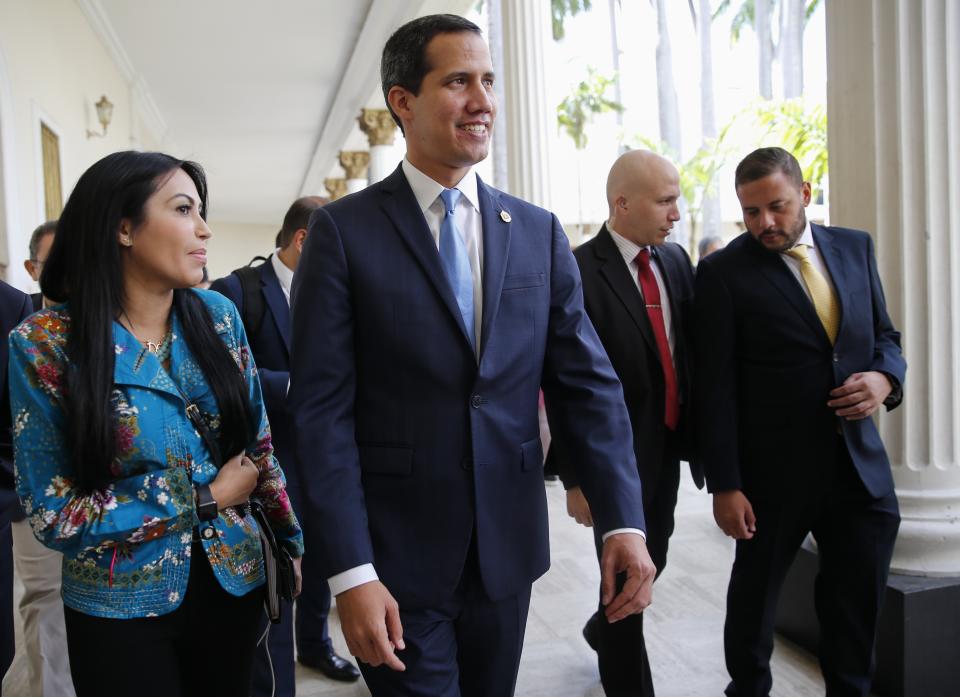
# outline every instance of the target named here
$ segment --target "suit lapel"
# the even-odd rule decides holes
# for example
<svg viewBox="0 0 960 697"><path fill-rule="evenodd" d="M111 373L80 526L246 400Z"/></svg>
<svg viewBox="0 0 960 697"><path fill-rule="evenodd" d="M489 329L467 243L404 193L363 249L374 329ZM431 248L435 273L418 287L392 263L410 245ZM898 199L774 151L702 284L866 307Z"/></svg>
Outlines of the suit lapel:
<svg viewBox="0 0 960 697"><path fill-rule="evenodd" d="M290 309L278 278L273 268L272 262L270 259L259 267L263 295L268 306L288 354L290 349Z"/></svg>
<svg viewBox="0 0 960 697"><path fill-rule="evenodd" d="M511 224L508 210L506 216L502 215L504 211L496 191L485 185L478 177L478 192L482 229L482 241L484 254L482 280L483 304L479 355L483 356L483 350L487 342L499 305L505 272L511 234Z"/></svg>
<svg viewBox="0 0 960 697"><path fill-rule="evenodd" d="M847 282L843 257L838 246L835 235L825 228L811 222L811 231L818 249L831 278L838 303L840 307L840 325L842 328L844 309L847 305Z"/></svg>
<svg viewBox="0 0 960 697"><path fill-rule="evenodd" d="M614 293L625 307L655 357L659 360L659 352L642 296L630 275L630 271L605 224L597 234L594 251L599 261L599 271Z"/></svg>
<svg viewBox="0 0 960 697"><path fill-rule="evenodd" d="M825 330L816 313L814 306L796 278L778 253L765 250L760 244L751 238L747 242L757 259L759 269L767 279L784 297L804 319L816 333L826 341L829 341Z"/></svg>
<svg viewBox="0 0 960 697"><path fill-rule="evenodd" d="M470 341L455 297L441 265L439 253L423 214L412 191L402 171L402 164L387 178L381 182L381 189L389 195L384 197L382 208L393 223L396 230L438 293L461 330L464 340L472 352Z"/></svg>

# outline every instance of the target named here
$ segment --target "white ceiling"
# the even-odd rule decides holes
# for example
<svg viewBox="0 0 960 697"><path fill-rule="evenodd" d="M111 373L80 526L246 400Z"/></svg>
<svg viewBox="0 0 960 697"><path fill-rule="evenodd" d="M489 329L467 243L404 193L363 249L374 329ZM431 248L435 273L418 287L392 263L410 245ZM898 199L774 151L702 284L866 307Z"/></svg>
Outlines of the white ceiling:
<svg viewBox="0 0 960 697"><path fill-rule="evenodd" d="M210 182L212 219L248 223L277 224L291 201L303 192L322 193L322 184L353 127L360 108L376 99L380 50L392 30L411 17L431 11L466 11L472 0L230 0L134 2L127 0L77 0L133 84L146 113L165 150L177 156L194 159L206 168Z"/></svg>

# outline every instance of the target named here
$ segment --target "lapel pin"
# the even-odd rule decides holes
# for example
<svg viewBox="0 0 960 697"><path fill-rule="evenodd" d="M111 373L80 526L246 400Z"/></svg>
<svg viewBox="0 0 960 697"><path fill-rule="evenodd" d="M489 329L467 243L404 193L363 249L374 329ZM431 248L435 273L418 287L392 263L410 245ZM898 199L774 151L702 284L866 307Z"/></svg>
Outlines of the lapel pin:
<svg viewBox="0 0 960 697"><path fill-rule="evenodd" d="M505 222L510 223L512 219L509 213L505 210L501 210L500 215L501 219Z"/></svg>

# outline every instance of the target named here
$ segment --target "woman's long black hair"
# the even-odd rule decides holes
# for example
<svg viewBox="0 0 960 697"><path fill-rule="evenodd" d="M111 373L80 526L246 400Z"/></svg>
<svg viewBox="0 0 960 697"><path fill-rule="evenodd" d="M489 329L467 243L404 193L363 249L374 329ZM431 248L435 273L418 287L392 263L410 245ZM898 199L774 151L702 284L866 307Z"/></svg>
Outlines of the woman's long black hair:
<svg viewBox="0 0 960 697"><path fill-rule="evenodd" d="M85 493L104 488L113 478L112 466L116 456L115 419L111 403L114 379L113 323L123 309L123 274L118 236L122 220L129 220L135 232L143 221L145 203L176 169L182 169L193 181L200 197L201 215L206 216L207 190L205 174L199 165L160 153L127 151L110 154L89 168L78 181L60 217L54 241L40 278L41 291L53 301L69 303L70 329L65 351L69 360L65 376L66 451L73 458L74 484ZM219 446L225 458L242 451L256 436L245 383L234 359L216 332L211 317L200 297L190 289L175 289L173 305L183 327L184 340L215 395L220 415Z"/></svg>

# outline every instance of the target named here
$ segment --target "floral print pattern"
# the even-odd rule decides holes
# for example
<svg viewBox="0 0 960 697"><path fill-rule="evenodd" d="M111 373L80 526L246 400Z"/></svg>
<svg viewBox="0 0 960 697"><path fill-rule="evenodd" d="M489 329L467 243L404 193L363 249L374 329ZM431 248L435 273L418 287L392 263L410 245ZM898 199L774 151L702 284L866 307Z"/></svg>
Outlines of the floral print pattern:
<svg viewBox="0 0 960 697"><path fill-rule="evenodd" d="M11 333L9 376L18 492L34 532L41 542L64 553L63 596L66 606L91 615L116 618L155 616L174 611L186 592L194 528L200 524L195 511L193 484L209 484L218 473L204 442L186 416L183 394L198 406L215 439L220 421L215 397L182 337L182 327L174 311L169 373L123 326L114 323L114 388L110 400L116 421L117 456L109 468L114 478L104 489L83 495L76 487L64 437L63 375L68 364L65 349L70 330L69 303L34 313ZM261 416L257 437L246 452L262 471L254 496L263 503L276 536L295 557L303 554L302 534L285 491L285 479L274 455L258 378L236 307L217 293L195 290L209 309L215 328L245 378L253 411ZM240 596L264 583L263 563L256 523L231 507L202 528L200 539L217 578L226 591Z"/></svg>

